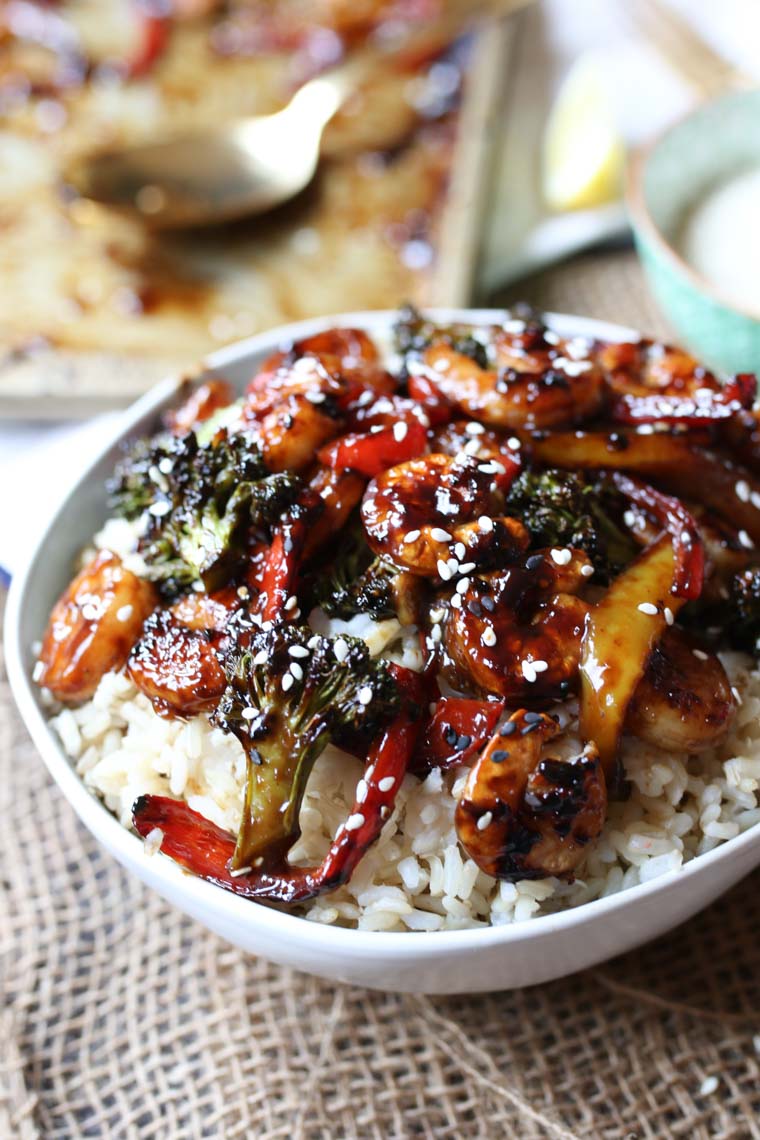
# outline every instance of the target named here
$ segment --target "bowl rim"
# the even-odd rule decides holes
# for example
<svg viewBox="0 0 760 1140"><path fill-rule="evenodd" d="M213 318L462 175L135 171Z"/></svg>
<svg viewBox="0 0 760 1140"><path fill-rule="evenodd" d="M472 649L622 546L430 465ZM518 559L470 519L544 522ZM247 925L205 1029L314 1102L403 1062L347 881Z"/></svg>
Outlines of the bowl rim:
<svg viewBox="0 0 760 1140"><path fill-rule="evenodd" d="M23 720L50 773L84 825L119 862L176 905L188 897L194 904L190 912L200 920L216 918L228 927L246 927L252 932L307 944L316 951L342 952L360 960L376 959L379 952L389 961L436 960L451 953L532 941L619 913L625 906L669 892L718 863L733 859L757 843L760 855L760 822L678 868L651 880L571 908L523 921L455 930L425 931L368 931L320 923L264 903L242 898L183 871L166 856L145 854L142 839L121 824L100 799L88 789L57 740L37 700L33 683L23 663L28 647L21 642L21 621L35 564L56 527L62 510L78 493L107 454L123 440L145 416L159 413L186 381L188 373L162 381L132 405L109 427L95 457L86 464L74 484L61 489L55 506L34 541L26 549L22 566L12 579L6 607L4 641L9 682ZM262 356L289 341L334 326L358 326L371 333L389 329L397 310L378 310L314 318L279 327L224 347L207 357L192 378L198 381L254 354ZM622 325L564 314L545 313L546 323L564 335L623 340L639 338L640 334ZM432 319L485 324L503 320L511 315L504 309L425 308Z"/></svg>
<svg viewBox="0 0 760 1140"><path fill-rule="evenodd" d="M625 194L626 204L634 231L648 238L669 265L688 281L692 287L722 308L747 320L760 324L760 308L755 311L733 300L701 273L690 265L665 235L652 216L644 187L646 171L648 164L662 144L685 125L716 105L740 102L748 97L755 97L760 100L760 88L749 90L727 92L694 107L680 115L657 133L652 139L636 150L629 160Z"/></svg>

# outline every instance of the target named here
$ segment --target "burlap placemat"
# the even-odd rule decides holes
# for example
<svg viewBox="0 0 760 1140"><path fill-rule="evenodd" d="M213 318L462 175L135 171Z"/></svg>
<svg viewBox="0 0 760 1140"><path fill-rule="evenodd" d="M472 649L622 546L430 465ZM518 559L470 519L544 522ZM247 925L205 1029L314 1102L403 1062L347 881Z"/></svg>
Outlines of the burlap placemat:
<svg viewBox="0 0 760 1140"><path fill-rule="evenodd" d="M14 711L3 672L0 676L0 856L3 876L0 945L4 1001L0 1018L0 1139L105 1137L146 1140L192 1137L323 1138L487 1137L690 1138L760 1138L760 873L749 878L709 910L665 939L575 978L514 993L429 1000L337 987L245 956L168 907L101 852L51 784ZM645 296L632 257L617 255L583 260L528 283L520 293L538 304L614 318L658 332L659 319Z"/></svg>

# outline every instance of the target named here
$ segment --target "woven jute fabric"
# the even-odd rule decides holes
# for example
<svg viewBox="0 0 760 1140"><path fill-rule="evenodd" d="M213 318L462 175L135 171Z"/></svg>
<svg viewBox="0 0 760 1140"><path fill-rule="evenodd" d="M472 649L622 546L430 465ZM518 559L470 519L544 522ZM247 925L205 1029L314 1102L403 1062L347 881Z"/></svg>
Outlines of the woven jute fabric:
<svg viewBox="0 0 760 1140"><path fill-rule="evenodd" d="M432 1000L335 986L246 956L171 909L113 862L85 832L47 776L18 719L3 674L0 680L0 856L2 866L0 1060L0 1139L104 1137L127 1140L219 1137L304 1140L338 1137L525 1138L760 1138L760 873L749 878L702 915L654 944L575 977L519 992ZM630 254L583 259L525 284L520 294L549 307L619 319L657 333L662 326L645 293Z"/></svg>

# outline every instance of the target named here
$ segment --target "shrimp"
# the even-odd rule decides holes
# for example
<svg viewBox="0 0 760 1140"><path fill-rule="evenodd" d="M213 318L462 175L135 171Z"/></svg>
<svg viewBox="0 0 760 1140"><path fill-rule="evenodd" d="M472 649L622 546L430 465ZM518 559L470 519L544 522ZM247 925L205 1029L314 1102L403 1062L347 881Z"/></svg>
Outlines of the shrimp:
<svg viewBox="0 0 760 1140"><path fill-rule="evenodd" d="M702 751L717 746L727 733L736 708L730 682L718 657L698 650L700 656L696 658L692 644L683 633L672 628L667 631L651 653L644 675L631 698L626 719L626 731L664 750L683 754Z"/></svg>
<svg viewBox="0 0 760 1140"><path fill-rule="evenodd" d="M227 382L220 379L210 379L196 388L180 406L167 412L164 418L167 427L174 435L183 435L211 417L218 410L231 404L235 398L234 388Z"/></svg>
<svg viewBox="0 0 760 1140"><path fill-rule="evenodd" d="M505 500L504 487L518 467L514 461L480 463L467 456L453 458L439 453L400 464L382 473L369 484L362 503L361 513L368 543L375 553L416 574L427 577L439 576L446 582L460 571L464 572L484 564L505 561L527 548L529 541L528 531L518 520L501 515Z"/></svg>
<svg viewBox="0 0 760 1140"><path fill-rule="evenodd" d="M523 556L515 566L461 580L466 584L457 607L451 606L444 628L443 643L445 652L444 669L454 687L465 680L483 693L514 699L563 697L577 681L583 634L590 605L575 595L587 578L591 563L583 552L566 549Z"/></svg>
<svg viewBox="0 0 760 1140"><path fill-rule="evenodd" d="M585 855L588 845L598 837L606 820L607 800L605 777L597 751L591 743L574 759L541 758L542 745L559 735L559 725L548 715L519 709L497 731L469 773L454 815L457 835L467 855L486 873L507 881L555 876L569 879Z"/></svg>
<svg viewBox="0 0 760 1140"><path fill-rule="evenodd" d="M143 628L141 638L133 648L127 663L127 671L136 686L149 697L155 710L161 715L192 716L215 707L226 687L226 676L209 638L204 633L184 627L166 610L157 610L148 619Z"/></svg>
<svg viewBox="0 0 760 1140"><path fill-rule="evenodd" d="M154 586L125 569L115 554L103 549L76 576L54 607L43 641L36 678L40 685L48 688L58 700L71 703L86 701L93 695L102 677L108 672L122 668L148 617L159 602Z"/></svg>
<svg viewBox="0 0 760 1140"><path fill-rule="evenodd" d="M514 335L503 329L494 331L491 353L494 366L489 368L443 341L434 342L423 351L420 358L410 360L407 365L410 373L421 375L457 410L485 423L512 430L535 430L582 422L601 410L605 396L605 384L601 368L591 359L574 359L565 354L566 342L542 329L526 325L526 332Z"/></svg>
<svg viewBox="0 0 760 1140"><path fill-rule="evenodd" d="M316 450L337 435L341 428L340 420L322 409L305 395L292 394L275 403L265 414L249 423L247 409L242 413L247 433L260 450L267 468L272 472L300 471L312 464Z"/></svg>
<svg viewBox="0 0 760 1140"><path fill-rule="evenodd" d="M463 454L482 461L494 461L505 463L510 467L519 460L515 450L520 441L513 438L508 440L492 429L485 428L479 422L456 419L434 430L430 445L432 451L452 456Z"/></svg>

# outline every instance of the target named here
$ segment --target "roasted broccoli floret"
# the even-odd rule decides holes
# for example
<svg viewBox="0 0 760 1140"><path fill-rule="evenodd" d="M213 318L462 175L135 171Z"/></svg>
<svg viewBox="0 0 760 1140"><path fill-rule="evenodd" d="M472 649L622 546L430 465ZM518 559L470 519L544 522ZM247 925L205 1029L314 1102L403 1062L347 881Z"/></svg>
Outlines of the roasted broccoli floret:
<svg viewBox="0 0 760 1140"><path fill-rule="evenodd" d="M481 368L489 367L488 349L486 345L474 335L472 326L453 324L445 327L427 319L412 306L405 306L399 312L399 318L394 327L394 346L396 351L404 357L417 355L434 343L445 344L474 360Z"/></svg>
<svg viewBox="0 0 760 1140"><path fill-rule="evenodd" d="M246 538L255 528L266 529L296 500L302 482L293 474L268 474L256 445L243 433L229 435L222 429L202 446L193 432L179 438L166 434L138 442L118 465L108 486L111 507L128 519L143 517L146 521L139 548L152 578L167 597L187 589L200 578L207 590L215 590L229 578L244 555Z"/></svg>
<svg viewBox="0 0 760 1140"><path fill-rule="evenodd" d="M731 647L760 656L760 567L749 567L734 576L729 586L729 596L721 610L719 621L723 627L722 631Z"/></svg>
<svg viewBox="0 0 760 1140"><path fill-rule="evenodd" d="M530 533L533 547L569 546L584 550L594 564L600 581L613 576L635 556L637 548L632 538L623 531L614 520L625 511L625 501L615 488L603 480L589 481L580 473L551 469L539 472L525 468L510 487L506 508L507 512L521 520Z"/></svg>
<svg viewBox="0 0 760 1140"><path fill-rule="evenodd" d="M305 786L314 762L330 741L364 751L397 713L402 705L399 689L385 662L372 660L363 641L348 637L328 638L313 634L309 627L287 625L254 635L244 650L232 658L228 666L228 686L212 719L216 725L240 739L247 756L247 781L243 815L234 858L234 868L248 866L263 853L283 854L297 836L299 809Z"/></svg>

